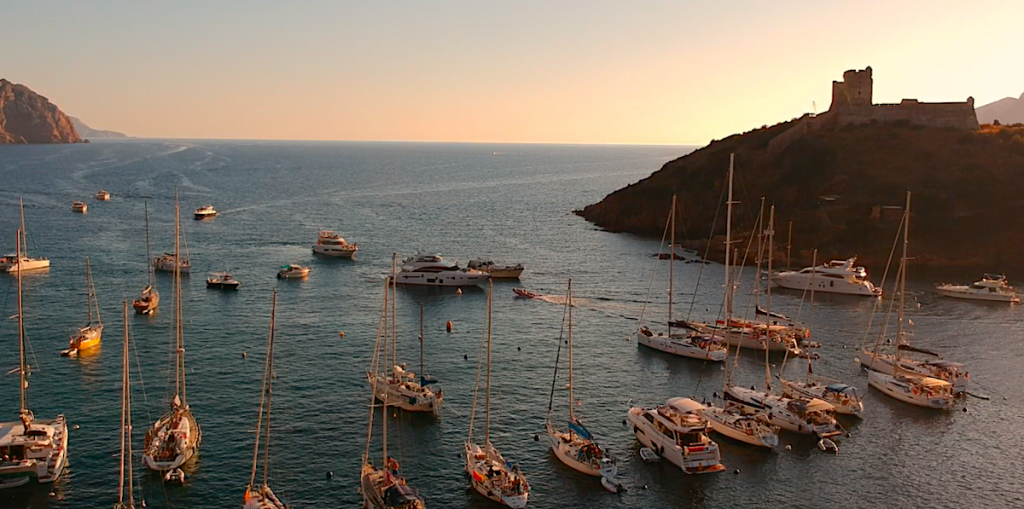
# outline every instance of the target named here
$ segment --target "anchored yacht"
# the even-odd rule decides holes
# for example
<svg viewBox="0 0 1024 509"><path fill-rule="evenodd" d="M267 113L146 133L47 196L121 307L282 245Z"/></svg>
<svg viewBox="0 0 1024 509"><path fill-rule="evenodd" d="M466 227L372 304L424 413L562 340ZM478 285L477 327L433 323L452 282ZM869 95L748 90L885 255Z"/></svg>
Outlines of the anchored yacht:
<svg viewBox="0 0 1024 509"><path fill-rule="evenodd" d="M860 266L855 266L856 256L845 260L834 260L819 266L808 267L798 271L786 271L773 276L772 280L781 287L799 290L812 290L819 292L871 296L880 296L882 292L881 288L876 287L868 280L866 269Z"/></svg>
<svg viewBox="0 0 1024 509"><path fill-rule="evenodd" d="M328 256L348 258L354 259L358 249L358 244L350 244L342 237L338 235L335 231L327 230L319 231L317 244L312 246L313 253Z"/></svg>
<svg viewBox="0 0 1024 509"><path fill-rule="evenodd" d="M518 279L524 270L523 264L499 266L490 260L478 259L469 261L466 268L477 270L488 273L492 277L498 279Z"/></svg>
<svg viewBox="0 0 1024 509"><path fill-rule="evenodd" d="M941 284L936 289L941 295L954 298L976 300L1017 303L1021 302L1013 287L1009 285L1005 275L985 274L983 278L969 286L965 285Z"/></svg>
<svg viewBox="0 0 1024 509"><path fill-rule="evenodd" d="M643 446L655 451L658 455L678 466L687 474L697 474L721 472L725 470L725 466L721 464L718 444L706 436L711 426L703 414L704 406L688 398L675 397L670 399L663 405L653 408L633 407L628 411L627 418L637 438Z"/></svg>
<svg viewBox="0 0 1024 509"><path fill-rule="evenodd" d="M199 208L194 211L194 219L199 220L215 217L217 215L217 211L213 207L212 205L206 205Z"/></svg>
<svg viewBox="0 0 1024 509"><path fill-rule="evenodd" d="M397 275L397 283L409 285L444 286L473 286L487 281L491 276L487 273L471 269L462 269L455 263L444 260L440 254L427 255L419 253L404 260L400 270Z"/></svg>
<svg viewBox="0 0 1024 509"><path fill-rule="evenodd" d="M835 410L832 405L821 399L792 399L765 392L730 385L726 392L726 398L745 407L751 411L767 413L772 423L786 430L804 434L810 434L825 438L839 435L844 431L834 418Z"/></svg>

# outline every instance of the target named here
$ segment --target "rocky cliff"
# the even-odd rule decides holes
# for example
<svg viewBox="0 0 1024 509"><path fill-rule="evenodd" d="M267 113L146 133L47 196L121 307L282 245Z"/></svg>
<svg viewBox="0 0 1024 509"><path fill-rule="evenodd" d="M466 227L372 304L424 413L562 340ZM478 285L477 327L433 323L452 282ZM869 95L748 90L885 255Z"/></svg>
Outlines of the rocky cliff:
<svg viewBox="0 0 1024 509"><path fill-rule="evenodd" d="M83 141L69 117L47 99L23 85L14 84L4 79L0 79L0 144L23 143L77 143Z"/></svg>
<svg viewBox="0 0 1024 509"><path fill-rule="evenodd" d="M78 118L72 116L70 118L76 130L80 136L86 139L109 138L128 138L126 134L120 132L108 130L94 129L86 124Z"/></svg>
<svg viewBox="0 0 1024 509"><path fill-rule="evenodd" d="M912 191L911 252L917 266L968 267L992 271L1024 268L1024 258L1018 246L1024 245L1024 128L985 126L974 132L896 123L847 126L835 130L809 132L775 154L766 150L770 141L793 127L792 121L726 138L666 164L648 178L617 191L576 213L610 231L662 236L673 193L679 196L678 238L691 247L703 250L712 236L710 259L723 259L724 220L722 197L730 153L736 153L736 208L733 228L748 239L762 198L777 207L777 259L784 259L789 221L793 222L793 265L809 264L813 249L820 249L818 260L858 255L868 267L883 267L898 229L906 191Z"/></svg>

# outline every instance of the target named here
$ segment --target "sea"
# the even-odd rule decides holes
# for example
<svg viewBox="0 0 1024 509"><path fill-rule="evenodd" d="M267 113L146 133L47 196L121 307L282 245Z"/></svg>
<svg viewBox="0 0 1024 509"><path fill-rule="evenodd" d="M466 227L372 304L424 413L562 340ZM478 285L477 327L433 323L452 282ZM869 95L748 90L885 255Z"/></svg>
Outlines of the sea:
<svg viewBox="0 0 1024 509"><path fill-rule="evenodd" d="M184 484L169 484L143 468L140 456L145 429L170 406L173 283L168 275L155 276L163 300L156 316L130 315L136 495L150 508L240 508L250 475L272 294L278 295L269 477L273 490L293 508L358 508L358 472L367 443L370 391L365 379L376 339L386 275L392 263L419 252L440 254L463 265L473 257L526 266L520 281L493 282L491 440L507 459L518 464L531 485L530 508L669 508L1024 507L1024 396L1018 383L1024 352L1021 306L954 301L935 295L933 276L916 275L911 262L907 314L910 341L968 365L973 389L952 412L909 407L870 388L853 355L862 344L874 344L889 300L817 294L812 304L801 292L772 291L772 310L801 318L821 345L813 371L855 385L864 395L864 419L844 419L838 454L822 452L810 437L784 433L777 450L759 450L716 436L726 472L689 476L667 462L644 463L624 416L631 406L653 406L679 395L709 401L723 390L724 367L638 347L634 337L641 323L660 329L668 317L668 263L656 255L668 249L661 239L606 232L571 213L645 177L695 147L174 140L131 140L72 145L0 147L0 249L13 252L23 198L29 255L50 258L51 269L24 275L30 406L39 419L65 414L70 425L70 468L52 488L8 490L0 494L2 508L110 508L118 497L122 309L147 283L146 207L154 255L173 250L175 191L181 203L181 230L194 268L182 288L188 402L204 432L200 452ZM496 506L470 489L460 457L472 414L479 353L487 331L487 285L462 289L398 288L397 298L398 357L420 372L420 308L424 312L423 366L445 394L439 418L388 410L389 453L430 508L483 508ZM570 407L617 460L624 493L608 494L598 481L562 465L536 436L543 430L550 402L553 419L564 424ZM693 263L701 254L680 252L686 260L676 260L673 318L717 319L723 306L724 268L717 264ZM16 421L18 407L16 278L0 275L0 421ZM736 384L779 388L775 376L804 377L807 361L770 357L742 351L733 368ZM60 356L72 332L87 322L86 257L90 263L105 331L100 349L74 359ZM310 249L323 229L335 230L360 247L356 261L315 258ZM574 295L574 395L568 400L564 294L571 279ZM736 313L750 315L755 275L749 266L740 274ZM237 292L207 289L205 276L226 270L243 283ZM307 280L277 280L278 267L292 262L313 267ZM368 451L380 465L382 413L377 409ZM220 212L214 220L195 221L190 212L209 203ZM512 293L520 285L542 295L532 301ZM86 215L70 211L75 199L88 203ZM479 438L483 414L482 393L474 425ZM113 194L109 203L93 199L101 188ZM894 237L863 240L891 245ZM754 217L735 218L749 229Z"/></svg>

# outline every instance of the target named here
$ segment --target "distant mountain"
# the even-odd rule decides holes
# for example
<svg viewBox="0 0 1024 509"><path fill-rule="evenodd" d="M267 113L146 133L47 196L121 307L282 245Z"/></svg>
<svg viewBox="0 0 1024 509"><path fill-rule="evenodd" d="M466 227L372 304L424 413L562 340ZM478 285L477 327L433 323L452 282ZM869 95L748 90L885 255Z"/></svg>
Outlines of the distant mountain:
<svg viewBox="0 0 1024 509"><path fill-rule="evenodd" d="M70 118L74 126L80 135L86 139L107 138L127 138L128 136L123 133L114 131L106 130L93 129L78 118L72 116Z"/></svg>
<svg viewBox="0 0 1024 509"><path fill-rule="evenodd" d="M979 123L993 123L994 120L999 120L1000 123L1006 125L1018 123L1024 123L1024 94L1018 99L1008 97L977 108L976 111Z"/></svg>
<svg viewBox="0 0 1024 509"><path fill-rule="evenodd" d="M80 143L84 141L75 128L70 118L46 98L34 92L26 86L12 83L4 79L0 79L0 144L51 143Z"/></svg>

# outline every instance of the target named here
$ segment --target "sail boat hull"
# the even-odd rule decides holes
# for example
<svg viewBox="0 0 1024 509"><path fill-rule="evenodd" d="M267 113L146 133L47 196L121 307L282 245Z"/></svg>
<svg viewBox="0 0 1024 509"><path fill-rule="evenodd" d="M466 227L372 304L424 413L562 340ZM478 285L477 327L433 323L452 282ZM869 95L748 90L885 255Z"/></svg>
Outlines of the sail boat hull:
<svg viewBox="0 0 1024 509"><path fill-rule="evenodd" d="M712 431L731 439L751 445L772 449L778 445L779 441L778 433L770 427L756 423L757 416L753 415L740 415L719 407L709 406L702 413L709 423Z"/></svg>
<svg viewBox="0 0 1024 509"><path fill-rule="evenodd" d="M382 401L387 398L386 404L390 407L396 407L408 412L430 412L435 415L439 415L443 394L439 392L437 393L421 387L417 382L405 382L400 380L396 382L370 373L367 378L370 384L375 386L374 394L377 400Z"/></svg>
<svg viewBox="0 0 1024 509"><path fill-rule="evenodd" d="M648 336L640 332L637 337L638 344L667 353L679 356L703 360L708 360L717 362L724 361L727 357L728 353L726 349L709 350L696 346L688 339L684 339L675 337L657 336Z"/></svg>
<svg viewBox="0 0 1024 509"><path fill-rule="evenodd" d="M259 489L251 489L246 492L243 505L243 509L286 509L287 507L273 492L269 486L263 486Z"/></svg>
<svg viewBox="0 0 1024 509"><path fill-rule="evenodd" d="M869 385L891 397L900 401L925 408L948 409L955 405L955 401L951 394L937 395L931 395L912 384L907 383L894 376L869 370L868 375Z"/></svg>
<svg viewBox="0 0 1024 509"><path fill-rule="evenodd" d="M577 471L588 475L615 478L618 469L614 463L607 461L602 450L600 458L591 456L590 461L580 461L580 457L585 457L587 448L600 451L599 447L592 441L584 439L574 434L557 430L549 424L546 431L550 448L554 454L561 462Z"/></svg>
<svg viewBox="0 0 1024 509"><path fill-rule="evenodd" d="M82 351L99 346L101 342L103 327L101 324L96 326L86 327L81 328L76 334L69 339L69 349L72 350Z"/></svg>
<svg viewBox="0 0 1024 509"><path fill-rule="evenodd" d="M962 393L967 391L969 387L969 377L965 374L958 373L954 375L940 369L931 369L927 366L903 357L898 363L901 370L925 376L933 377L944 380L952 384L954 393ZM895 376L897 362L895 356L887 354L876 354L866 350L856 353L855 360L865 369L885 374L891 376Z"/></svg>
<svg viewBox="0 0 1024 509"><path fill-rule="evenodd" d="M0 262L0 268L3 268L6 273L16 273L20 271L26 271L46 269L50 267L50 261L45 258L31 258L11 259L9 260L5 257L3 262Z"/></svg>
<svg viewBox="0 0 1024 509"><path fill-rule="evenodd" d="M791 398L804 398L808 399L817 398L827 402L834 407L837 414L848 415L859 417L863 417L864 409L863 403L859 397L844 396L828 390L826 386L813 383L809 385L805 382L792 381L781 378L783 396Z"/></svg>
<svg viewBox="0 0 1024 509"><path fill-rule="evenodd" d="M196 454L201 441L201 431L191 412L188 408L178 408L161 417L146 434L144 461L148 469L163 472L179 468L189 462Z"/></svg>
<svg viewBox="0 0 1024 509"><path fill-rule="evenodd" d="M489 444L483 448L468 441L465 445L466 471L470 478L471 485L480 495L514 509L521 509L526 507L529 494L529 486L525 479L517 472L509 470L508 466L503 457Z"/></svg>

